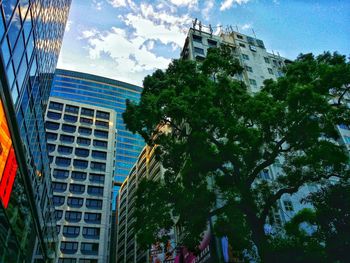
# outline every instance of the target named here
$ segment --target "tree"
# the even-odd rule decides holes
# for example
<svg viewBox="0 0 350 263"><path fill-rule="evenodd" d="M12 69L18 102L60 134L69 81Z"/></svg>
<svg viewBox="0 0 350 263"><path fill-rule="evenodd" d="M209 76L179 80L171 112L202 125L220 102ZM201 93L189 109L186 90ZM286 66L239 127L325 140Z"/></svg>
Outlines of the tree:
<svg viewBox="0 0 350 263"><path fill-rule="evenodd" d="M347 150L337 143L339 136L335 124L350 124L349 110L343 102L350 87L350 64L343 55L326 53L315 58L312 54L302 55L286 68L285 75L277 80L266 80L261 90L252 94L243 82L232 78L242 72L242 68L229 47L225 46L218 49L210 49L205 60L201 63L179 59L172 62L166 71L159 70L144 79L141 100L137 105L127 100L127 107L123 117L128 129L133 132L141 134L149 145L157 145L158 156L166 170L163 181L156 183L144 180L137 193L138 197L137 230L139 243L145 245L159 239L160 230L170 229L172 218L178 219L184 233L182 243L191 248L195 248L206 225L208 218L216 215L218 224L215 229L237 230L237 224L243 227L245 235L241 235L242 244L255 244L262 262L270 262L269 238L264 234L264 226L271 209L284 194L292 194L307 183L325 183L332 175L343 179L349 175ZM274 180L263 180L260 175L265 169L277 161L282 160L282 174ZM156 127L160 124L168 125L172 132L168 134L158 134ZM152 222L144 231L144 222ZM156 210L162 205L160 221L160 214ZM152 198L156 195L162 198Z"/></svg>

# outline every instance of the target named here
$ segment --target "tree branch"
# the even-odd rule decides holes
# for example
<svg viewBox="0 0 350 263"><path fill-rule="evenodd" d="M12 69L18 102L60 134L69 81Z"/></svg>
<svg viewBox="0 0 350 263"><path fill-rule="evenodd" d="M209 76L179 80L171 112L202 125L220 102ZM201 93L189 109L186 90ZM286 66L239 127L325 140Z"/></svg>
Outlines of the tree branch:
<svg viewBox="0 0 350 263"><path fill-rule="evenodd" d="M350 91L350 85L348 85L342 93L338 99L337 103L334 103L330 105L333 106L337 106L341 105L341 101L346 94L346 93Z"/></svg>

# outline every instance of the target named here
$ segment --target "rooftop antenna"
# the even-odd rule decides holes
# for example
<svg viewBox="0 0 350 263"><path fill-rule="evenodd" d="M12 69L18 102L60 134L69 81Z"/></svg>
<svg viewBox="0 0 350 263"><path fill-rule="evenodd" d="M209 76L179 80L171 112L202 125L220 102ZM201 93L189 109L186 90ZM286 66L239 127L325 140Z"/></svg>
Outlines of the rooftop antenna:
<svg viewBox="0 0 350 263"><path fill-rule="evenodd" d="M209 26L210 35L212 38L213 31L213 29L210 23Z"/></svg>
<svg viewBox="0 0 350 263"><path fill-rule="evenodd" d="M236 24L236 29L239 34L239 30L237 25Z"/></svg>
<svg viewBox="0 0 350 263"><path fill-rule="evenodd" d="M253 28L252 27L252 31L255 38L257 38L255 32Z"/></svg>
<svg viewBox="0 0 350 263"><path fill-rule="evenodd" d="M197 22L197 18L195 18L195 20L193 22L193 28L195 29Z"/></svg>
<svg viewBox="0 0 350 263"><path fill-rule="evenodd" d="M202 24L200 20L199 23L199 31L202 32Z"/></svg>

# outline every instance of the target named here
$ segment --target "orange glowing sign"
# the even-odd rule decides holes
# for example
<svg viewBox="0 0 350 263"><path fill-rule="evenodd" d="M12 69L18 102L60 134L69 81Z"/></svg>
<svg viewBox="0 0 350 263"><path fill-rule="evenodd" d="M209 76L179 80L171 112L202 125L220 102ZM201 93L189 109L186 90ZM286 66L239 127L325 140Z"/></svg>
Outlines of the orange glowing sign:
<svg viewBox="0 0 350 263"><path fill-rule="evenodd" d="M0 101L0 198L5 208L8 206L9 199L12 189L17 170L18 167L16 159L14 150L12 146L12 142L3 106L1 99Z"/></svg>

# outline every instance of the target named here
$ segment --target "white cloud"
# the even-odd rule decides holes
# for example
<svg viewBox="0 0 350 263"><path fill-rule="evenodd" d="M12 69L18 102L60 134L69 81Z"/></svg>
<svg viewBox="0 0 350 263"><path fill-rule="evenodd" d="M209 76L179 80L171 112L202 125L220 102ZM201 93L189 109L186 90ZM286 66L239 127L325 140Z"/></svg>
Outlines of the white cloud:
<svg viewBox="0 0 350 263"><path fill-rule="evenodd" d="M93 7L97 10L99 11L103 9L102 8L103 2L101 1L93 0L92 3Z"/></svg>
<svg viewBox="0 0 350 263"><path fill-rule="evenodd" d="M252 24L250 23L245 23L247 24L243 24L241 27L242 30L244 31L252 28Z"/></svg>
<svg viewBox="0 0 350 263"><path fill-rule="evenodd" d="M108 1L112 6L116 8L121 7L125 7L126 5L126 1L124 0L108 0Z"/></svg>
<svg viewBox="0 0 350 263"><path fill-rule="evenodd" d="M80 39L87 39L92 37L98 34L99 32L95 29L94 28L92 29L82 31L82 33L81 37L77 38Z"/></svg>
<svg viewBox="0 0 350 263"><path fill-rule="evenodd" d="M206 2L205 0L204 8L203 8L201 13L204 18L204 19L208 21L209 19L209 15L211 11L214 6L215 2L215 0L207 0Z"/></svg>
<svg viewBox="0 0 350 263"><path fill-rule="evenodd" d="M226 0L222 2L220 7L220 11L223 11L231 8L234 4L238 4L239 5L244 4L250 1L251 0Z"/></svg>
<svg viewBox="0 0 350 263"><path fill-rule="evenodd" d="M192 7L197 5L198 1L196 0L170 0L171 3L177 6L185 6Z"/></svg>

